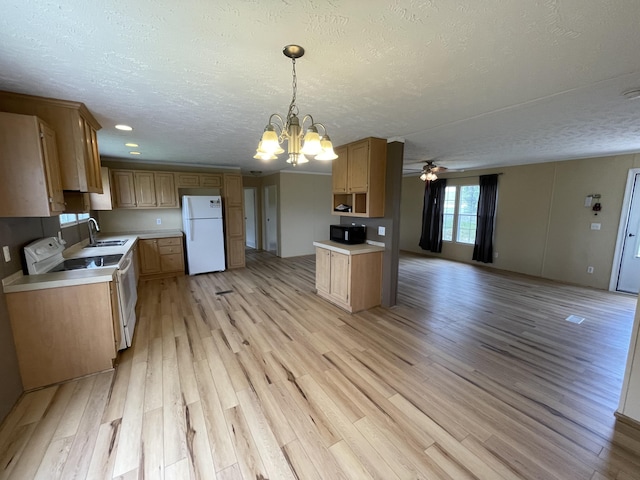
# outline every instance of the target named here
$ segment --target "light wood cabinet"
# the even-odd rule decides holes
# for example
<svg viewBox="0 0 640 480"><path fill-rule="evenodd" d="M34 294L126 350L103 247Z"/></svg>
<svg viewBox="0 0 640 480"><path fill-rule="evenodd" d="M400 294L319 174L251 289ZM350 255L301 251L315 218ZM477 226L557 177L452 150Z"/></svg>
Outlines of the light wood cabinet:
<svg viewBox="0 0 640 480"><path fill-rule="evenodd" d="M333 161L332 174L333 196L332 213L336 215L359 217L383 217L385 200L386 155L387 143L385 139L371 137L336 148L337 159ZM336 209L340 204L351 206L351 212L337 211Z"/></svg>
<svg viewBox="0 0 640 480"><path fill-rule="evenodd" d="M352 255L336 252L326 248L316 247L316 288L318 295L346 310L353 313L380 305L381 299L382 264L382 252L363 253Z"/></svg>
<svg viewBox="0 0 640 480"><path fill-rule="evenodd" d="M178 203L174 175L170 172L163 172L128 170L112 170L111 175L113 186L113 198L115 208L178 208Z"/></svg>
<svg viewBox="0 0 640 480"><path fill-rule="evenodd" d="M0 176L2 183L0 190L0 217L45 217L58 214L64 211L64 198L59 167L55 133L49 126L36 116L0 112Z"/></svg>
<svg viewBox="0 0 640 480"><path fill-rule="evenodd" d="M113 368L113 360L116 356L120 333L116 287L114 281L5 294L24 389L28 390Z"/></svg>
<svg viewBox="0 0 640 480"><path fill-rule="evenodd" d="M183 240L181 237L165 237L167 238L149 239L143 239L138 242L138 246L140 269L140 276L164 276L180 274L185 274Z"/></svg>
<svg viewBox="0 0 640 480"><path fill-rule="evenodd" d="M98 151L97 132L101 127L85 105L79 102L31 96L9 92L0 92L0 111L39 116L56 134L56 146L60 165L62 189L71 191L90 192L98 193L102 192L100 168L100 159Z"/></svg>
<svg viewBox="0 0 640 480"><path fill-rule="evenodd" d="M101 167L101 172L103 192L102 194L98 193L89 193L90 203L90 209L95 210L104 211L113 209L113 203L111 185L110 170L106 167Z"/></svg>
<svg viewBox="0 0 640 480"><path fill-rule="evenodd" d="M243 199L243 189L242 178L240 174L223 174L223 199L225 226L226 254L226 260L227 268L231 269L236 268L241 268L245 266L245 229Z"/></svg>
<svg viewBox="0 0 640 480"><path fill-rule="evenodd" d="M176 186L179 188L222 188L222 174L185 173L179 172L175 173L176 181Z"/></svg>

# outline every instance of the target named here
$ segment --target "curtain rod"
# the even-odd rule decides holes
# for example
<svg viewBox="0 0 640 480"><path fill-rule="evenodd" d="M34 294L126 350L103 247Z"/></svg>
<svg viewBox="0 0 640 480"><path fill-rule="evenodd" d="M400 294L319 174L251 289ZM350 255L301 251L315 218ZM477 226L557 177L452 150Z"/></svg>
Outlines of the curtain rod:
<svg viewBox="0 0 640 480"><path fill-rule="evenodd" d="M473 178L481 176L482 175L467 175L469 176L464 176L448 177L448 179L458 179ZM500 173L494 174L499 176L505 174L502 172L498 172ZM441 175L445 175L444 171ZM449 172L452 173L456 173L454 172ZM487 175L491 175L493 174L489 174Z"/></svg>

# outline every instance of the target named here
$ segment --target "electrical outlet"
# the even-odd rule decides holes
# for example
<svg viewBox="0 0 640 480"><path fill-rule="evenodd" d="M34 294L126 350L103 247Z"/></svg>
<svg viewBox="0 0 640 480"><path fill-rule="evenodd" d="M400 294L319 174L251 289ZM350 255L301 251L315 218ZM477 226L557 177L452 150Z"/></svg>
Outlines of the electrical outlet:
<svg viewBox="0 0 640 480"><path fill-rule="evenodd" d="M6 262L10 262L11 258L9 248L8 246L3 246L3 248L2 248L5 261Z"/></svg>
<svg viewBox="0 0 640 480"><path fill-rule="evenodd" d="M587 273L589 274L593 274L594 272L594 267L592 266L588 266L587 269Z"/></svg>
<svg viewBox="0 0 640 480"><path fill-rule="evenodd" d="M499 257L499 253L498 252L494 252L494 258L498 258Z"/></svg>
<svg viewBox="0 0 640 480"><path fill-rule="evenodd" d="M600 230L601 228L601 224L599 223L591 223L591 230Z"/></svg>
<svg viewBox="0 0 640 480"><path fill-rule="evenodd" d="M378 235L381 236L385 236L385 230L386 230L384 226L379 226L378 229Z"/></svg>
<svg viewBox="0 0 640 480"><path fill-rule="evenodd" d="M156 221L157 225L161 225L162 223L162 222L161 218L157 218Z"/></svg>

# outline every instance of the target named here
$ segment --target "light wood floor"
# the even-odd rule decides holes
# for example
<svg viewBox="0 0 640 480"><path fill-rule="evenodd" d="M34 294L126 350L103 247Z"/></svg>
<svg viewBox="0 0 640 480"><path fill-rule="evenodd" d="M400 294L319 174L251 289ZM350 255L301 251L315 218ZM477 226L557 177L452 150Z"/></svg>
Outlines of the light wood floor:
<svg viewBox="0 0 640 480"><path fill-rule="evenodd" d="M263 253L251 253L245 270L144 282L140 288L139 318L134 347L124 352L116 370L26 394L0 428L0 479L75 479L315 479L620 479L640 478L640 432L615 419L636 298L501 273L479 267L405 255L401 260L399 306L349 315L314 295L314 256L282 260ZM587 319L579 325L564 321L571 313Z"/></svg>

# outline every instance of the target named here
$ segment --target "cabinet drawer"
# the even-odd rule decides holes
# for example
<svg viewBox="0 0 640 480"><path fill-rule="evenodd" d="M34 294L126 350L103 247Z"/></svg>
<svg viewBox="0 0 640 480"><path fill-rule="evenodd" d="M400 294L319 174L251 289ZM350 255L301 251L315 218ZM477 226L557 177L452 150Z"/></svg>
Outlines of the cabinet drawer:
<svg viewBox="0 0 640 480"><path fill-rule="evenodd" d="M161 255L160 258L161 269L163 273L170 272L184 272L184 262L182 254L171 254L169 255Z"/></svg>
<svg viewBox="0 0 640 480"><path fill-rule="evenodd" d="M160 255L175 254L182 253L182 247L178 245L171 245L165 246L159 245L158 249Z"/></svg>
<svg viewBox="0 0 640 480"><path fill-rule="evenodd" d="M161 246L178 245L182 246L182 238L178 237L172 237L170 238L162 238L158 239L158 245Z"/></svg>

